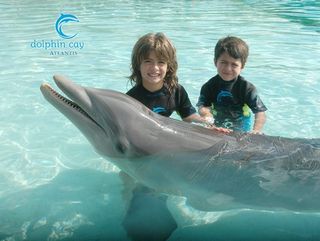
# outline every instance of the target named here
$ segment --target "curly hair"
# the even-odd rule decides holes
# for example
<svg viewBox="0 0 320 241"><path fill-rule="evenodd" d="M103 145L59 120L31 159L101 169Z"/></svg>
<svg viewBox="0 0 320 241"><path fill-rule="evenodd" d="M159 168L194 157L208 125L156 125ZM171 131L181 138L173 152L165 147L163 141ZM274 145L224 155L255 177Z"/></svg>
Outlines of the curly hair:
<svg viewBox="0 0 320 241"><path fill-rule="evenodd" d="M149 33L139 38L134 47L132 51L131 60L131 74L129 77L132 85L142 85L142 78L140 70L140 66L143 60L149 57L150 52L153 51L155 52L156 56L166 62L168 67L166 75L164 79L164 83L170 92L176 87L178 86L178 78L176 74L178 66L176 55L176 50L171 42L164 33L158 32L160 33Z"/></svg>

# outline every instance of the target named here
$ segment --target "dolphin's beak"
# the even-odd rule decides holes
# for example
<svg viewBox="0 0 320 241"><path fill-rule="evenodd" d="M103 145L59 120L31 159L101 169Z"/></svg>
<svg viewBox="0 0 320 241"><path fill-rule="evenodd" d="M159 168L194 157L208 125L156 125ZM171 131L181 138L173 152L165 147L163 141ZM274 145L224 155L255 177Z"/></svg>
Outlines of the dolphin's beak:
<svg viewBox="0 0 320 241"><path fill-rule="evenodd" d="M88 112L89 107L91 106L91 101L89 97L84 88L76 84L62 75L54 75L53 78L56 84L62 92L68 96L73 102L77 103L77 105L81 106L81 108L87 112Z"/></svg>
<svg viewBox="0 0 320 241"><path fill-rule="evenodd" d="M97 92L102 91L92 88L86 88L76 84L69 80L65 77L60 75L55 75L53 78L60 90L68 97L66 97L56 91L48 83L44 83L39 87L45 99L70 120L84 135L95 148L98 153L102 153L106 152L112 157L119 155L118 151L114 149L113 141L115 135L114 132L118 134L117 126L110 123L105 124L105 122L101 121L101 116L97 116L95 109L96 105L92 106L90 96L90 92ZM119 143L124 146L123 142ZM95 99L91 100L94 102ZM112 140L110 135L112 135Z"/></svg>
<svg viewBox="0 0 320 241"><path fill-rule="evenodd" d="M93 123L96 127L100 125L86 112L85 108L90 102L88 97L84 89L84 88L73 83L71 81L60 75L55 75L54 79L57 85L70 99L67 98L60 94L56 91L47 83L43 83L40 87L42 93L46 100L62 113L78 126L76 122L80 121L80 120Z"/></svg>

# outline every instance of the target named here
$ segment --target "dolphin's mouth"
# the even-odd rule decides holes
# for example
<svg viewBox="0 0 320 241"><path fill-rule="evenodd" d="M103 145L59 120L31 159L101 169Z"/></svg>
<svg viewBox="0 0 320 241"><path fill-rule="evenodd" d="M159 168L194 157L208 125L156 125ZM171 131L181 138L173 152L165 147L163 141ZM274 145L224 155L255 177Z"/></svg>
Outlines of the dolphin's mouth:
<svg viewBox="0 0 320 241"><path fill-rule="evenodd" d="M70 108L71 108L75 111L82 114L83 115L87 118L94 122L98 125L98 123L84 110L76 103L60 94L56 91L47 83L43 83L40 88L45 97L48 99L48 95L52 98L56 100L56 102L60 102L59 103L69 107ZM51 102L50 99L49 102Z"/></svg>

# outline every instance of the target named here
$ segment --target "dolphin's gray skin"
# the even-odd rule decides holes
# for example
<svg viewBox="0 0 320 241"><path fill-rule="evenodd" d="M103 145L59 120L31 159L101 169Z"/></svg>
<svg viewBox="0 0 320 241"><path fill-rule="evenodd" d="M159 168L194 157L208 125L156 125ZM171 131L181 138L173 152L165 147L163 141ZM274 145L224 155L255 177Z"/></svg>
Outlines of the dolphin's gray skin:
<svg viewBox="0 0 320 241"><path fill-rule="evenodd" d="M122 170L141 183L148 187L164 193L185 196L193 207L206 211L225 210L236 208L252 208L266 210L320 211L320 139L294 139L261 135L239 134L226 135L198 126L158 115L152 112L137 101L126 95L115 91L82 87L62 76L55 75L54 79L57 85L71 100L67 100L55 91L46 83L41 85L41 90L45 98L76 125L91 143L99 154L111 161Z"/></svg>

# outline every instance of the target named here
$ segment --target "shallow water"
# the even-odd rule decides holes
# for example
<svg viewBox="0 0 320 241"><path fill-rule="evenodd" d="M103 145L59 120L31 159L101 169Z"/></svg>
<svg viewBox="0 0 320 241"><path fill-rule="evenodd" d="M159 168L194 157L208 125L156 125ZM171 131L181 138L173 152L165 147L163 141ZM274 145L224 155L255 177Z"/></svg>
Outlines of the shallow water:
<svg viewBox="0 0 320 241"><path fill-rule="evenodd" d="M61 2L19 1L0 2L1 40L0 91L0 240L127 240L126 235L121 225L124 209L120 193L122 188L117 168L96 154L83 136L71 123L44 100L38 88L43 81L52 83L52 74L57 73L65 74L80 84L95 87L108 88L124 92L130 88L128 80L131 49L138 37L148 32L165 32L176 46L179 64L179 81L187 89L192 103L196 103L201 85L216 73L213 64L213 48L218 39L227 35L235 35L244 39L250 45L250 55L243 75L256 85L261 96L268 109L267 113L268 119L264 130L265 134L291 137L320 138L320 77L320 5L318 1L270 1L263 3L256 1L99 1ZM222 213L208 213L198 212L185 205L183 199L171 197L168 204L179 223L179 228L169 240L224 240L225 236L230 240L252 240L259 235L275 240L317 240L320 236L320 218L318 213L262 212L251 210L239 210ZM65 25L64 31L68 33L78 33L76 37L68 40L61 39L55 30L55 23L61 13L70 13L76 16L80 22ZM66 47L46 48L43 43L51 43L65 42ZM73 46L83 46L82 50ZM265 220L260 223L253 220Z"/></svg>

